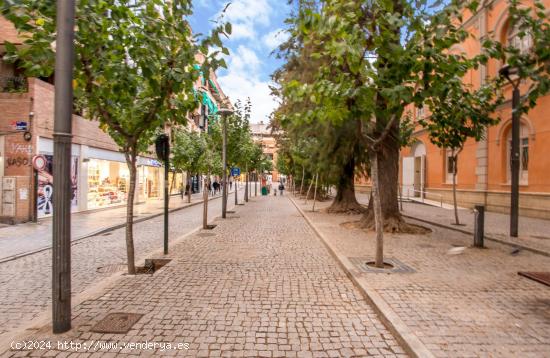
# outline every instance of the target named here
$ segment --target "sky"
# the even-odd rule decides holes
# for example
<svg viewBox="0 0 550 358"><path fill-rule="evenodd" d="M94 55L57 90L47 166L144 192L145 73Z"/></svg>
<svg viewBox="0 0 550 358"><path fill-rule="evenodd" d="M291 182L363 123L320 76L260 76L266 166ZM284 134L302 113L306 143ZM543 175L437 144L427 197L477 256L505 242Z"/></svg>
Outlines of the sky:
<svg viewBox="0 0 550 358"><path fill-rule="evenodd" d="M268 122L270 113L277 107L276 99L271 96L269 86L271 79L271 74L283 63L270 53L285 40L287 35L283 30L285 26L284 21L287 17L290 9L286 0L193 0L194 14L189 20L194 32L207 34L214 25L211 20L216 19L227 3L231 2L225 13L225 19L232 24L232 34L229 39L224 40L225 46L229 48L230 54L226 59L228 69L221 69L217 71L218 81L225 94L229 96L233 103L238 99L244 102L248 96L252 102L252 111L251 122L257 123L261 121Z"/></svg>

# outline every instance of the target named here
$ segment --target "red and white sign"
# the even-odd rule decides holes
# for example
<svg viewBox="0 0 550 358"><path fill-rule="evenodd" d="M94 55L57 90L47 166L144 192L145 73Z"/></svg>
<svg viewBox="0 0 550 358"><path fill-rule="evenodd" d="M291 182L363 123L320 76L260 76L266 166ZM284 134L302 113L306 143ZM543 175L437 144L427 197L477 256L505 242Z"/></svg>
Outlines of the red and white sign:
<svg viewBox="0 0 550 358"><path fill-rule="evenodd" d="M32 163L35 170L39 171L43 170L46 166L47 162L46 158L42 155L37 155L33 157Z"/></svg>

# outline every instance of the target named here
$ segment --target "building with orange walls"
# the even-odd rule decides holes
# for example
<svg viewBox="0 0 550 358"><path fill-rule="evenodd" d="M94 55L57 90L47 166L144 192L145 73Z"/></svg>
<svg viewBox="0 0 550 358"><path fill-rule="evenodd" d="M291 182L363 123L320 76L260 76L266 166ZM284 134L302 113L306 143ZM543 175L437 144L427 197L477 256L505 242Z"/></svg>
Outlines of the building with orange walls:
<svg viewBox="0 0 550 358"><path fill-rule="evenodd" d="M501 119L499 123L489 128L483 141L468 140L458 157L457 196L458 205L464 207L472 207L476 204L484 204L490 211L509 212L510 202L510 188L511 108L512 87L508 84L503 89L506 100L498 109L496 115ZM539 99L535 108L521 118L520 141L520 215L550 219L550 93ZM401 155L400 184L404 196L423 196L428 199L452 203L452 165L449 159L450 151L438 147L432 144L426 131L417 126L414 144L402 150ZM453 50L462 52L472 56L479 54L481 50L481 41L487 36L507 44L513 43L528 51L531 39L527 38L520 41L514 28L510 26L508 11L508 2L504 0L484 1L476 14L466 13L464 17L464 26L473 36ZM504 64L492 59L487 65L467 74L464 80L476 87L488 78L498 76L498 71ZM420 109L410 108L415 121L421 116L428 115ZM543 0L547 15L550 19L550 0ZM523 83L520 90L523 95L528 87L528 83ZM525 6L533 5L533 1L523 1Z"/></svg>

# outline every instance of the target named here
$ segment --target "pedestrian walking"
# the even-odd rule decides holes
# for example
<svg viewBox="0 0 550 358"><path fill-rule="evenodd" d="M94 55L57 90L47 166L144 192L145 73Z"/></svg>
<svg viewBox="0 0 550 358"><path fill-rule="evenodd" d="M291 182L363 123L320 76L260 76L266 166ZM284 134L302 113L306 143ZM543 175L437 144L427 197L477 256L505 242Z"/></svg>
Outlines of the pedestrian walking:
<svg viewBox="0 0 550 358"><path fill-rule="evenodd" d="M280 182L278 187L279 189L280 194L282 197L283 193L283 192L285 188L283 183L281 182Z"/></svg>

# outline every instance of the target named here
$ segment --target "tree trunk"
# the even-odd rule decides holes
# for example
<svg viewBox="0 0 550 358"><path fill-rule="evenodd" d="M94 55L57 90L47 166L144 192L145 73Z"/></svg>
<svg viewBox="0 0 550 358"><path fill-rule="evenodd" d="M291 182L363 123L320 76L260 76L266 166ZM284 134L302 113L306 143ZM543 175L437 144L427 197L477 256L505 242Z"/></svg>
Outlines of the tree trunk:
<svg viewBox="0 0 550 358"><path fill-rule="evenodd" d="M454 212L455 220L455 225L460 225L458 213L458 211L456 193L456 184L457 166L457 162L458 152L456 155L453 149L453 154L452 158L453 162L453 174L452 179L453 199Z"/></svg>
<svg viewBox="0 0 550 358"><path fill-rule="evenodd" d="M331 205L326 211L330 213L345 213L356 214L364 212L364 208L358 202L355 195L354 181L355 161L353 157L343 166L337 185L337 193Z"/></svg>
<svg viewBox="0 0 550 358"><path fill-rule="evenodd" d="M187 183L188 187L187 194L187 202L190 203L191 203L191 184L192 186L191 178L191 174L188 170L187 175ZM204 188L203 189L204 191Z"/></svg>
<svg viewBox="0 0 550 358"><path fill-rule="evenodd" d="M315 179L315 187L313 201L312 211L314 212L315 210L315 206L317 193L318 179L318 174L317 172Z"/></svg>
<svg viewBox="0 0 550 358"><path fill-rule="evenodd" d="M303 168L302 175L302 177L300 185L300 190L299 194L302 195L303 191L303 186L305 178L305 167L301 167Z"/></svg>
<svg viewBox="0 0 550 358"><path fill-rule="evenodd" d="M380 196L380 188L378 162L378 158L377 151L373 151L371 155L371 169L372 191L372 195L375 221L376 237L376 247L375 266L379 268L384 268L383 255L383 236L384 227L381 203Z"/></svg>
<svg viewBox="0 0 550 358"><path fill-rule="evenodd" d="M249 176L248 172L248 168L246 168L245 181L245 191L244 196L245 198L245 202L248 202L248 192L249 194L248 188Z"/></svg>
<svg viewBox="0 0 550 358"><path fill-rule="evenodd" d="M377 154L377 168L380 175L378 179L379 189L379 196L384 224L384 231L389 232L411 232L418 233L418 227L406 223L402 217L399 210L398 195L399 157L399 143L393 138L398 138L398 131L394 128L381 144L380 149ZM370 229L375 229L375 222L374 209L371 200L361 222L361 226Z"/></svg>
<svg viewBox="0 0 550 358"><path fill-rule="evenodd" d="M208 204L209 198L208 187L209 175L208 175L204 177L203 186L203 229L208 229Z"/></svg>
<svg viewBox="0 0 550 358"><path fill-rule="evenodd" d="M128 274L132 275L136 275L135 258L135 254L133 236L133 214L136 183L136 179L137 169L136 165L137 159L137 151L135 148L131 148L129 152L125 155L130 174L129 193L128 191L127 204L126 227L126 234L125 236L126 240L127 258Z"/></svg>
<svg viewBox="0 0 550 358"><path fill-rule="evenodd" d="M307 204L308 199L309 195L313 182L313 180L311 180L306 195L306 199L304 204Z"/></svg>

